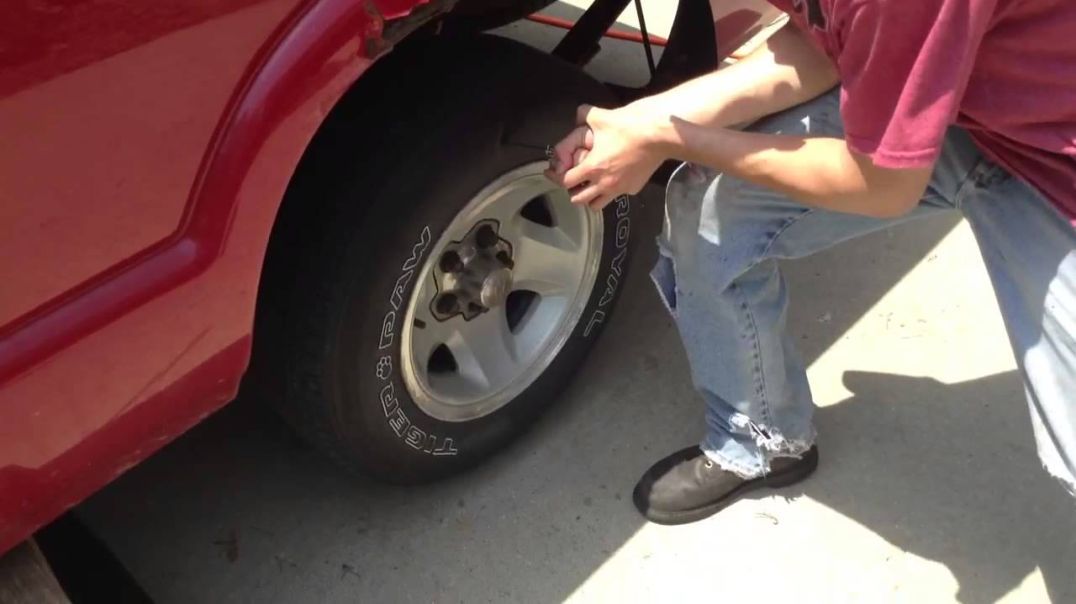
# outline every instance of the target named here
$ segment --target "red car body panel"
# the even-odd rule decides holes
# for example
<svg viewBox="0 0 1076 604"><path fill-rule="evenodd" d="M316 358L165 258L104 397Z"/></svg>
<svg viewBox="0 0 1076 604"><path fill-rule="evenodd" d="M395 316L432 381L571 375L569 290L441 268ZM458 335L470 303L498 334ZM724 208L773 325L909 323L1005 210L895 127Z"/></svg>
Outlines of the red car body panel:
<svg viewBox="0 0 1076 604"><path fill-rule="evenodd" d="M18 132L26 142L50 120L87 115L86 101L117 102L132 112L52 140L29 156L5 141L0 157L0 202L4 280L22 279L19 292L3 285L4 324L0 332L0 551L5 550L233 398L249 357L255 298L266 244L282 195L301 154L329 110L369 64L365 40L379 35L382 23L369 4L354 0L265 0L191 24L178 19L179 30L147 22L153 31L132 48L64 68L44 63L42 75L7 79L11 65L4 59L4 96L0 101L0 132ZM125 94L141 98L140 84L154 85L155 74L140 71L193 55L201 61L200 69L176 74L213 90L160 101L167 106L152 117L173 122L167 133L140 121L139 108L126 105ZM176 45L162 56L152 56L120 66L110 96L94 100L92 85L40 95L38 122L24 122L32 108L8 109L21 96L82 77L84 71L135 54L163 41ZM108 146L129 144L154 158L131 167L165 175L130 192L120 182L85 187L86 161L122 162L131 157ZM9 189L18 172L30 172L46 191ZM210 38L229 38L227 52L202 53ZM60 223L73 215L93 218L72 228ZM84 139L104 132L111 138L104 146ZM398 15L404 4L398 1L385 4ZM102 157L87 156L93 145ZM37 237L21 232L38 228Z"/></svg>
<svg viewBox="0 0 1076 604"><path fill-rule="evenodd" d="M233 398L249 361L256 295L268 238L285 189L304 150L332 107L371 63L385 20L404 16L427 0L95 0L70 4L49 0L15 0L0 26L0 552L5 551Z"/></svg>

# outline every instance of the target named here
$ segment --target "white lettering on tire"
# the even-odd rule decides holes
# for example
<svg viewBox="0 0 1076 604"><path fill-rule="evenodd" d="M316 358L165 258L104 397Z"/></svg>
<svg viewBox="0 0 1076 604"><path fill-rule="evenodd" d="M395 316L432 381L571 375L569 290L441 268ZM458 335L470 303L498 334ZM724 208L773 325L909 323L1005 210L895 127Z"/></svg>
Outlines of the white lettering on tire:
<svg viewBox="0 0 1076 604"><path fill-rule="evenodd" d="M392 371L392 360L391 356L385 355L379 358L376 364L375 373L380 380L387 380L391 377Z"/></svg>
<svg viewBox="0 0 1076 604"><path fill-rule="evenodd" d="M390 347L394 339L394 334L396 314L395 311L389 311L385 316L382 323L382 328L378 347L380 351Z"/></svg>
<svg viewBox="0 0 1076 604"><path fill-rule="evenodd" d="M413 449L434 456L455 456L458 452L451 437L442 437L426 432L414 425L401 406L395 392L394 385L391 380L393 367L391 355L383 355L376 361L375 374L381 384L379 398L388 425L396 436ZM401 268L401 273L395 282L389 298L389 303L392 309L387 312L382 321L378 344L378 350L387 349L394 343L397 324L397 315L403 303L405 293L432 239L430 227L426 226L421 231L419 240L412 248L412 252Z"/></svg>
<svg viewBox="0 0 1076 604"><path fill-rule="evenodd" d="M610 273L607 277L603 293L583 332L583 337L589 337L596 327L604 322L607 312L603 309L614 299L623 275L623 263L627 256L627 245L630 238L630 202L628 197L622 196L616 200L615 214L618 219L615 231L615 246L617 250L610 263Z"/></svg>
<svg viewBox="0 0 1076 604"><path fill-rule="evenodd" d="M414 449L436 456L456 455L458 453L452 438L439 439L436 435L426 433L412 424L408 416L404 413L394 392L394 385L390 382L382 387L379 397L389 425L397 436Z"/></svg>

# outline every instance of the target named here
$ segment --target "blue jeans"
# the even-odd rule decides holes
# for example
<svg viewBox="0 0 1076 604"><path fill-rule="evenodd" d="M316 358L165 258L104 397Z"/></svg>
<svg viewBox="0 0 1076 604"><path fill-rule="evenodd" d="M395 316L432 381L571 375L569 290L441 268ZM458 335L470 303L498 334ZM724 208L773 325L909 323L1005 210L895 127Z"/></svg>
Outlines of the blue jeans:
<svg viewBox="0 0 1076 604"><path fill-rule="evenodd" d="M705 401L707 433L700 447L720 466L747 478L764 474L775 457L798 456L814 443L813 402L804 366L786 332L787 291L777 260L802 257L851 238L940 211L961 211L975 233L1000 306L1026 388L1039 454L1047 470L1076 494L1076 228L1028 184L983 158L965 131L952 128L925 195L917 209L897 219L879 219L809 208L766 188L689 164L679 167L667 187L665 228L659 240L660 256L652 276L679 329L690 362L693 382ZM754 125L753 130L783 134L844 137L835 91Z"/></svg>

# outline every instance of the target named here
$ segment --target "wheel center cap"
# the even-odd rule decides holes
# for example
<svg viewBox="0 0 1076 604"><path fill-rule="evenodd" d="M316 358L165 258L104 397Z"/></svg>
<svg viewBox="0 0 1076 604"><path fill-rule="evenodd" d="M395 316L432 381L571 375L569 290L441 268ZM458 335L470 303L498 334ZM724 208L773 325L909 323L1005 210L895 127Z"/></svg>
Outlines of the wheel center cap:
<svg viewBox="0 0 1076 604"><path fill-rule="evenodd" d="M499 306L504 303L512 287L512 271L506 268L502 268L491 271L483 280L480 295L481 304L487 308L493 308Z"/></svg>

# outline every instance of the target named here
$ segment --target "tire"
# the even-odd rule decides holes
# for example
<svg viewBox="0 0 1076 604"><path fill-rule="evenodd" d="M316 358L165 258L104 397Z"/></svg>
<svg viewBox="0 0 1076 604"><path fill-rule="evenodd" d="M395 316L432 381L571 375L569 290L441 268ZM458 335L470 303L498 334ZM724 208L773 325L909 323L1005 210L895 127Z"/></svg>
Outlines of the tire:
<svg viewBox="0 0 1076 604"><path fill-rule="evenodd" d="M428 287L438 268L421 278L443 233L464 206L492 181L545 159L544 146L522 141L550 141L571 128L577 104L610 102L607 89L575 68L516 42L488 36L464 40L434 40L394 51L330 120L329 131L305 160L285 202L286 212L303 212L287 236L274 237L270 262L289 267L269 281L276 290L277 336L268 340L281 356L275 370L283 378L285 395L279 402L280 410L302 435L345 466L388 482L412 483L436 480L472 466L509 442L549 407L587 353L608 317L623 281L630 247L631 201L622 197L594 219L603 233L591 292L581 300L578 320L565 328L568 335L540 375L500 407L472 417L445 418L416 403L403 371L405 309L419 287ZM369 106L371 93L386 102ZM413 308L426 309L424 297Z"/></svg>
<svg viewBox="0 0 1076 604"><path fill-rule="evenodd" d="M487 30L507 25L545 8L555 0L462 0L453 10L450 16L450 21L454 24L479 30Z"/></svg>

